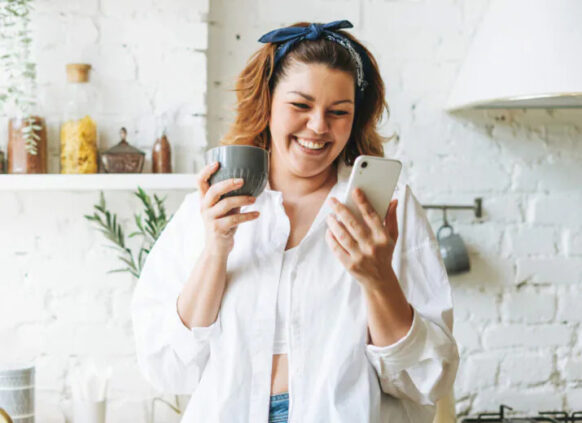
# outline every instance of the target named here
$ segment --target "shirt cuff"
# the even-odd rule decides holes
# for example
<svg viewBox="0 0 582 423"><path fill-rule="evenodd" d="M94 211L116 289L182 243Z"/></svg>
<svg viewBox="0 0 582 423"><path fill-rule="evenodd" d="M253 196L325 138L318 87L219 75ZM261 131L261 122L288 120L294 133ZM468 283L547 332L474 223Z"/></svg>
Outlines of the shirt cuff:
<svg viewBox="0 0 582 423"><path fill-rule="evenodd" d="M413 353L419 342L419 338L422 338L421 333L422 332L421 328L420 319L417 312L413 309L413 320L410 328L406 335L393 344L386 346L378 346L371 344L367 344L367 353L370 359L374 362L381 357L386 364L391 363L395 364L400 363L403 359L407 361Z"/></svg>
<svg viewBox="0 0 582 423"><path fill-rule="evenodd" d="M169 330L172 345L176 353L185 365L188 363L197 355L201 348L206 347L209 341L220 329L219 318L209 326L205 327L195 327L190 329L184 325L178 313L177 302L172 307L167 317L168 321L166 326Z"/></svg>

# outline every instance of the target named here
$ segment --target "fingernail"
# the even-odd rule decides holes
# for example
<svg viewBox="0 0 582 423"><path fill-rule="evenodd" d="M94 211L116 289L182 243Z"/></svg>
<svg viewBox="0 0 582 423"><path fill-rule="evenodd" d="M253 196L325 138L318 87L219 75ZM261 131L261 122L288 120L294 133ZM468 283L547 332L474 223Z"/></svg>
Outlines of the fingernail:
<svg viewBox="0 0 582 423"><path fill-rule="evenodd" d="M243 183L243 179L241 178L236 178L235 180L235 184L239 184Z"/></svg>

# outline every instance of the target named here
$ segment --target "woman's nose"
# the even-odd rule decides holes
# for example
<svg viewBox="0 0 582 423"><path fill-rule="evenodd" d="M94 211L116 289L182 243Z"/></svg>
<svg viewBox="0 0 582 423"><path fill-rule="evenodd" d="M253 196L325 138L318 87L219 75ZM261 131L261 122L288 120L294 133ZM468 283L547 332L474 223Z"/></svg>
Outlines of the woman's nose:
<svg viewBox="0 0 582 423"><path fill-rule="evenodd" d="M328 132L329 127L328 123L326 119L325 112L314 111L309 115L309 119L307 125L308 129L312 131L317 134L323 134Z"/></svg>

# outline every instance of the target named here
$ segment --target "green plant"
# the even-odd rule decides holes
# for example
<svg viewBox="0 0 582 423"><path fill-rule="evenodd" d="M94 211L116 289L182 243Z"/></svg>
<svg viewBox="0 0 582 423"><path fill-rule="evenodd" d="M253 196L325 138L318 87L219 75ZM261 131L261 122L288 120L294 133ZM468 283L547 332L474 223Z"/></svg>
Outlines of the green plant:
<svg viewBox="0 0 582 423"><path fill-rule="evenodd" d="M41 139L37 132L42 128L34 123L34 119L31 111L36 103L36 66L31 57L31 47L32 39L30 27L31 15L33 8L33 0L0 0L0 111L5 113L9 107L13 108L18 117L23 117L22 133L26 150L33 155L37 155L37 141Z"/></svg>
<svg viewBox="0 0 582 423"><path fill-rule="evenodd" d="M134 220L138 230L131 233L128 237L142 236L142 244L136 258L130 248L126 246L124 231L121 225L118 223L117 214L111 212L107 209L105 199L103 192L100 193L100 202L94 206L95 211L93 215L83 215L86 219L97 224L97 228L114 246L107 246L116 250L121 254L117 257L124 263L126 267L109 271L108 273L128 271L135 277L139 278L147 256L154 244L172 216L167 217L164 205L165 197L161 199L154 194L154 203L151 199L141 187L133 194L141 200L144 207L145 213L145 219L143 222L140 214L134 214Z"/></svg>

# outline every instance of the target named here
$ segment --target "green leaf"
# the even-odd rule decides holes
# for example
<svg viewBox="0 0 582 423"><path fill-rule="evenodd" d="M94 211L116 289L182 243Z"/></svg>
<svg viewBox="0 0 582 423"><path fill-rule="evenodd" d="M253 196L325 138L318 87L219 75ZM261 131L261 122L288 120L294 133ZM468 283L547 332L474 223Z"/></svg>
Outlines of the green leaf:
<svg viewBox="0 0 582 423"><path fill-rule="evenodd" d="M126 269L117 269L108 271L107 273L115 273L126 272L130 272L131 274L132 270L128 268L124 268Z"/></svg>
<svg viewBox="0 0 582 423"><path fill-rule="evenodd" d="M140 229L141 232L143 232L143 228L141 220L141 215L137 214L139 215L134 215L135 219L136 226Z"/></svg>

